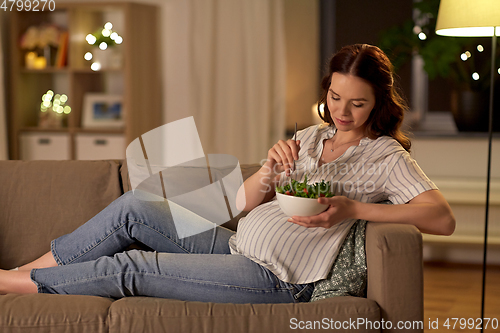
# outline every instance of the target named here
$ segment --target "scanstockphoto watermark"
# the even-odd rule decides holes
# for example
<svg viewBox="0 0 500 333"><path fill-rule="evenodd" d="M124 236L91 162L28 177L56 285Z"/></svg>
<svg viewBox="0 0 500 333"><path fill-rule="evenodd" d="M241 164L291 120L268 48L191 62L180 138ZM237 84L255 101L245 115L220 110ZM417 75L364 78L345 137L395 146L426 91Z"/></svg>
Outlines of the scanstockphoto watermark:
<svg viewBox="0 0 500 333"><path fill-rule="evenodd" d="M391 168L389 164L383 162L379 163L368 162L363 159L354 163L331 163L323 165L321 168L316 169L313 163L311 166L304 163L297 163L295 173L301 176L307 175L308 179L312 179L318 175L324 175L335 176L336 179L324 180L330 183L330 188L346 193L355 192L367 194L373 193L376 189L375 182L373 179L377 179L382 175L389 175ZM264 176L261 180L261 184L265 187L260 191L267 192L272 191L272 187L267 182L275 175L279 173L280 164L275 164L273 168L268 167L266 163L268 159L264 159L260 161L263 168ZM297 179L297 176L291 176L292 178Z"/></svg>
<svg viewBox="0 0 500 333"><path fill-rule="evenodd" d="M300 160L296 161L296 169L300 172L309 172L316 169L323 174L338 174L342 176L350 174L360 174L370 176L390 175L391 167L388 163L383 162L375 163L367 161L363 158L363 159L348 163L343 162L341 163L329 163L325 164L319 168L316 167L315 162L311 160L309 163ZM265 167L265 173L268 175L277 174L281 173L278 169L282 168L282 164L276 163L273 168L267 167L266 165L267 159L262 159L260 165Z"/></svg>
<svg viewBox="0 0 500 333"><path fill-rule="evenodd" d="M54 11L56 8L56 2L53 0L0 0L1 5L0 6L0 10L5 12L22 11L27 11L36 12L49 10L47 11Z"/></svg>
<svg viewBox="0 0 500 333"><path fill-rule="evenodd" d="M161 126L147 132L136 138L127 146L126 155L129 178L134 196L140 200L163 202L167 204L179 238L189 237L213 229L217 226L225 223L241 212L246 203L244 194L238 197L238 192L243 182L243 177L238 159L228 154L205 154L193 117L187 117Z"/></svg>
<svg viewBox="0 0 500 333"><path fill-rule="evenodd" d="M354 192L364 194L369 194L374 193L376 189L375 182L371 180L366 181L359 178L343 181L336 180L324 181L330 184L330 188L336 191L344 193L349 193ZM268 193L272 190L272 186L264 182L264 180L261 180L261 184L265 187L260 192ZM292 192L297 192L299 184L290 183L290 187L292 190ZM322 192L320 187L318 194L326 194L326 192Z"/></svg>
<svg viewBox="0 0 500 333"><path fill-rule="evenodd" d="M295 330L374 330L386 329L409 330L423 330L424 326L423 321L399 321L395 323L383 319L379 320L370 320L366 318L358 318L346 320L335 320L331 318L324 318L321 320L300 320L296 318L291 318L289 324L290 329Z"/></svg>

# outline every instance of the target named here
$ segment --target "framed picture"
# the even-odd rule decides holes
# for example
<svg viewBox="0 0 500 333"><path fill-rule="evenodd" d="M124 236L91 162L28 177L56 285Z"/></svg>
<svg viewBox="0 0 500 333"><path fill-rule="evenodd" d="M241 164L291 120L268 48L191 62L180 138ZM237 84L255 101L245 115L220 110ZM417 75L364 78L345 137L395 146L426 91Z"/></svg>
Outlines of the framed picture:
<svg viewBox="0 0 500 333"><path fill-rule="evenodd" d="M83 108L83 112L82 127L87 128L100 128L104 127L119 128L124 126L124 116L123 99L121 95L114 95L99 93L88 93L84 95Z"/></svg>

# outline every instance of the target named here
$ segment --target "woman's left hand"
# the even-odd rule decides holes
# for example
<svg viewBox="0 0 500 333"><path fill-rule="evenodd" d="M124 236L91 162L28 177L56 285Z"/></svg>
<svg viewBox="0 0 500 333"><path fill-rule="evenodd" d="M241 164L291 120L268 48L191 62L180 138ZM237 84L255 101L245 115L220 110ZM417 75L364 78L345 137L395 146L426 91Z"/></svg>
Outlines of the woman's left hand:
<svg viewBox="0 0 500 333"><path fill-rule="evenodd" d="M316 227L329 228L338 223L339 223L348 218L353 218L355 215L355 209L356 201L355 201L344 196L336 196L329 198L319 198L318 202L329 205L327 210L319 214L312 216L294 216L288 219L288 221L309 228Z"/></svg>

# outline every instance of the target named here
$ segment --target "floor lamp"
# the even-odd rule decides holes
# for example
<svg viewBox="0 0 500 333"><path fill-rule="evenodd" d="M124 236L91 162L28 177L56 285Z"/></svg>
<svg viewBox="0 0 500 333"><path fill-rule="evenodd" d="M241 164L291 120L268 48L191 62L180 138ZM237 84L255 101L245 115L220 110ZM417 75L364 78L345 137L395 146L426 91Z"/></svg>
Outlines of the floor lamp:
<svg viewBox="0 0 500 333"><path fill-rule="evenodd" d="M483 272L482 289L481 312L481 318L484 319L485 280L486 276L487 243L490 188L493 121L493 113L494 91L495 66L497 35L500 35L500 1L496 0L441 0L438 15L436 26L436 34L444 36L492 37L492 42L489 104L488 149L487 174L486 202L483 259ZM480 331L483 332L483 325Z"/></svg>

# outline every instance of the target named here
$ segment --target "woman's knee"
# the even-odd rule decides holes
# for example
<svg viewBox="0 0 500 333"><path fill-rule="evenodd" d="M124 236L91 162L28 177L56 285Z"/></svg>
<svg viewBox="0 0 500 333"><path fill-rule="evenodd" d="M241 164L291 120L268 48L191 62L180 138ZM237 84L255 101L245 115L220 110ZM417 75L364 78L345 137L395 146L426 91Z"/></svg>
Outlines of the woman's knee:
<svg viewBox="0 0 500 333"><path fill-rule="evenodd" d="M120 198L125 202L126 201L134 200L136 199L134 195L134 191L129 191L125 192Z"/></svg>
<svg viewBox="0 0 500 333"><path fill-rule="evenodd" d="M169 215L168 204L167 206L163 198L152 195L143 191L134 190L136 191L129 191L123 194L120 198L123 211L127 211L135 215L142 216L147 217L145 216L153 217Z"/></svg>
<svg viewBox="0 0 500 333"><path fill-rule="evenodd" d="M142 205L148 202L154 201L154 198L144 192L139 190L134 190L136 191L129 191L123 194L120 198L122 204L131 207L129 206L134 206L134 207Z"/></svg>
<svg viewBox="0 0 500 333"><path fill-rule="evenodd" d="M118 200L122 207L127 207L136 206L139 202L138 198L135 196L133 191L129 191L125 193L118 199Z"/></svg>
<svg viewBox="0 0 500 333"><path fill-rule="evenodd" d="M133 191L128 191L124 193L121 197L126 201L132 204L133 203L154 202L162 202L165 200L163 197L141 190L137 190L137 189Z"/></svg>

